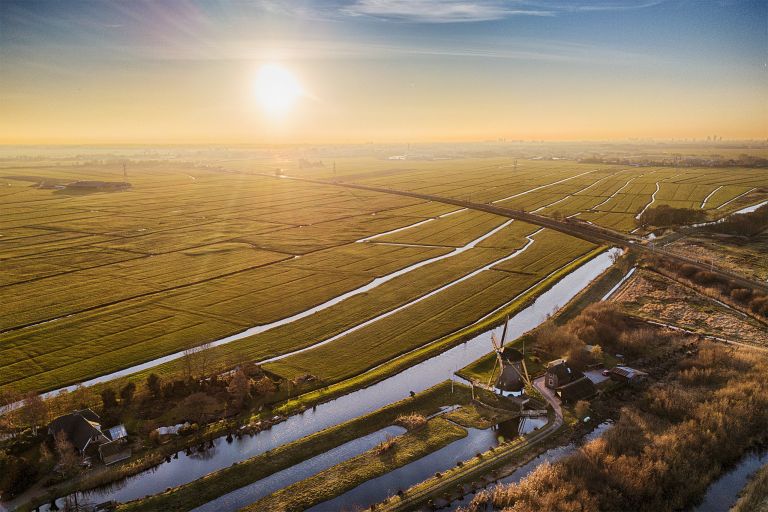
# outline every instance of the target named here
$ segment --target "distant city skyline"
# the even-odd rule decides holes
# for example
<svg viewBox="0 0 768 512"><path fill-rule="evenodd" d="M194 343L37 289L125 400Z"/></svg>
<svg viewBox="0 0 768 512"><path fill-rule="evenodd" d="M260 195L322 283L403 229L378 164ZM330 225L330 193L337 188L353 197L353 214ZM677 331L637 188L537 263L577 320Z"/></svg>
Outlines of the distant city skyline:
<svg viewBox="0 0 768 512"><path fill-rule="evenodd" d="M725 139L765 139L768 135L768 3L763 1L459 0L370 0L227 2L176 0L157 1L5 0L0 8L0 144L183 144L208 143L242 144L477 141L502 138L532 140L602 140L640 138L705 140L714 134Z"/></svg>

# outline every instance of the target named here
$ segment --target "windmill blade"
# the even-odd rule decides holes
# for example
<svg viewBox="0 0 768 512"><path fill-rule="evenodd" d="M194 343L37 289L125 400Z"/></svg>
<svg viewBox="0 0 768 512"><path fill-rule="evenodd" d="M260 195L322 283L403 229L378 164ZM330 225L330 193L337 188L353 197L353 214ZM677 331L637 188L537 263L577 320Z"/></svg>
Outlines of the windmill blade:
<svg viewBox="0 0 768 512"><path fill-rule="evenodd" d="M496 369L496 367L499 363L500 362L500 358L497 352L497 357L495 361L488 381L487 386L490 387L494 377Z"/></svg>
<svg viewBox="0 0 768 512"><path fill-rule="evenodd" d="M522 361L521 361L523 369L525 374L524 379L525 383L529 386L533 386L532 382L531 382L530 378L525 361L524 357Z"/></svg>
<svg viewBox="0 0 768 512"><path fill-rule="evenodd" d="M507 330L508 330L509 316L507 316L505 320L502 336L501 343L502 346L504 344L506 340Z"/></svg>
<svg viewBox="0 0 768 512"><path fill-rule="evenodd" d="M498 341L494 332L491 335L492 346L493 344L494 349L497 353L501 351L501 346Z"/></svg>

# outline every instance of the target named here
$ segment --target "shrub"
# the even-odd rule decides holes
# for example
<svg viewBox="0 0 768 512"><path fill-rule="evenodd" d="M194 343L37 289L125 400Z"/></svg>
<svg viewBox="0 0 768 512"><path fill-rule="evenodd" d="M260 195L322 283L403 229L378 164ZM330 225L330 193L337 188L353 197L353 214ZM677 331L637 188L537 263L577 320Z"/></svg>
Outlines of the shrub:
<svg viewBox="0 0 768 512"><path fill-rule="evenodd" d="M574 412L577 418L581 420L590 415L590 405L588 401L582 400L578 400L574 407Z"/></svg>
<svg viewBox="0 0 768 512"><path fill-rule="evenodd" d="M396 419L396 423L404 427L409 430L413 430L419 428L423 426L427 423L427 419L421 414L415 413L405 415L401 415Z"/></svg>
<svg viewBox="0 0 768 512"><path fill-rule="evenodd" d="M373 452L380 456L384 455L392 451L396 448L396 442L397 442L396 438L391 436L387 436L387 438L376 446Z"/></svg>

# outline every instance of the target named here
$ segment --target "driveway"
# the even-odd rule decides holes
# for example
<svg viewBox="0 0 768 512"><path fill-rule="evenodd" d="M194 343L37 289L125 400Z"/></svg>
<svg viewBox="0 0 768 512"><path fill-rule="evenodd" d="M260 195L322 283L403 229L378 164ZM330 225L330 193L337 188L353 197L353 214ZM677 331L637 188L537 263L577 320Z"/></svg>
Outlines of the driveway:
<svg viewBox="0 0 768 512"><path fill-rule="evenodd" d="M561 405L558 397L554 393L553 391L545 386L545 375L532 381L534 386L542 395L552 407L556 416L554 424L555 424L555 429L563 424L563 418Z"/></svg>

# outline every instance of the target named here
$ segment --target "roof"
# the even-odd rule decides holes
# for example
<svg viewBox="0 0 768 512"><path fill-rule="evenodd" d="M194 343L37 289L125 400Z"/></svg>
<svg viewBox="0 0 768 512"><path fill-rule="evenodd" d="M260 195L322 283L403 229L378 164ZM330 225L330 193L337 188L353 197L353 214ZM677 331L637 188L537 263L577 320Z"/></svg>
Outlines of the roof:
<svg viewBox="0 0 768 512"><path fill-rule="evenodd" d="M82 452L94 437L100 437L105 441L109 441L103 434L100 427L98 415L89 409L86 409L61 416L53 420L50 424L48 430L50 434L55 435L61 431L65 432L68 438L75 448Z"/></svg>
<svg viewBox="0 0 768 512"><path fill-rule="evenodd" d="M560 360L561 362L555 365L547 367L547 373L552 374L556 376L559 382L564 383L570 382L573 377L573 371L564 361Z"/></svg>
<svg viewBox="0 0 768 512"><path fill-rule="evenodd" d="M99 415L90 409L88 408L76 411L71 414L79 414L88 420L94 422L99 423L100 419Z"/></svg>
<svg viewBox="0 0 768 512"><path fill-rule="evenodd" d="M642 371L625 366L617 366L610 370L612 374L620 376L630 380L642 378L648 375L647 373Z"/></svg>
<svg viewBox="0 0 768 512"><path fill-rule="evenodd" d="M593 396L596 392L595 386L591 380L582 376L582 377L570 383L558 388L557 391L562 400L566 402L572 402Z"/></svg>
<svg viewBox="0 0 768 512"><path fill-rule="evenodd" d="M119 441L110 441L100 445L98 449L103 462L107 465L129 458L131 455L131 449L123 443Z"/></svg>
<svg viewBox="0 0 768 512"><path fill-rule="evenodd" d="M501 355L506 361L511 362L516 362L524 360L524 355L518 350L514 348L510 347L502 347L501 351Z"/></svg>
<svg viewBox="0 0 768 512"><path fill-rule="evenodd" d="M549 362L546 364L546 368L549 369L551 367L557 366L561 364L565 364L565 359L564 359L560 358L562 359L557 359Z"/></svg>
<svg viewBox="0 0 768 512"><path fill-rule="evenodd" d="M128 434L124 425L120 424L109 429L106 434L112 441L119 439L126 438Z"/></svg>
<svg viewBox="0 0 768 512"><path fill-rule="evenodd" d="M496 387L503 391L521 391L524 387L523 380L517 368L511 363L503 365L502 371L497 380Z"/></svg>

